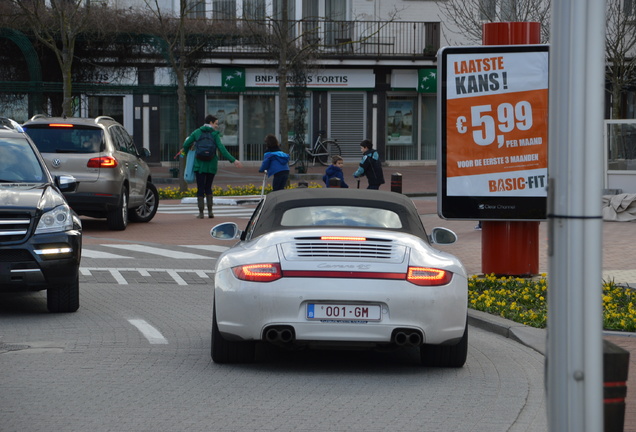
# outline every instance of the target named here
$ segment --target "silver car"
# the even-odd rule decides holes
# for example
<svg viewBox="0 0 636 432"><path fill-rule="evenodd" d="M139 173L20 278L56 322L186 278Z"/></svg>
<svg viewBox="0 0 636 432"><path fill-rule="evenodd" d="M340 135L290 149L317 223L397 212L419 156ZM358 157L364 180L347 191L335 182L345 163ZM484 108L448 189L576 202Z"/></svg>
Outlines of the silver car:
<svg viewBox="0 0 636 432"><path fill-rule="evenodd" d="M129 220L136 222L148 222L155 216L158 206L158 192L152 181L150 168L143 159L150 154L145 148L143 154L139 153L132 139L123 126L110 117L82 118L48 117L43 115L36 115L24 124L23 128L35 143L52 173L64 172L73 175L78 181L77 191L64 194L69 204L77 214L98 218L106 218L110 230L125 230Z"/></svg>

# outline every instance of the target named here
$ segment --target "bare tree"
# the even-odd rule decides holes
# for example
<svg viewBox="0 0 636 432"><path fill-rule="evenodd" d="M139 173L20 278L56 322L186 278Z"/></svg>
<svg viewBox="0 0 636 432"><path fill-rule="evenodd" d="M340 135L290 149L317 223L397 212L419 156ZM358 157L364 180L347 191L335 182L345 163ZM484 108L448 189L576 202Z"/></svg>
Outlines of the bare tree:
<svg viewBox="0 0 636 432"><path fill-rule="evenodd" d="M549 40L550 22L550 12L551 4L550 0L435 0L445 18L444 22L447 29L472 43L480 44L482 40L482 24L489 22L541 22L541 37L543 44ZM452 27L447 24L452 23Z"/></svg>
<svg viewBox="0 0 636 432"><path fill-rule="evenodd" d="M200 6L205 6L205 0L179 0L179 10L175 12L169 9L162 9L159 0L143 0L152 17L142 29L157 37L159 42L159 48L161 52L174 74L177 87L179 144L182 144L188 136L187 121L188 105L186 87L196 80L200 69L200 63L206 50L211 44L210 36L212 31L216 33L224 30L218 25L211 26L209 22L204 19L194 17ZM180 190L187 190L187 184L183 177L185 165L185 160L180 160Z"/></svg>
<svg viewBox="0 0 636 432"><path fill-rule="evenodd" d="M606 60L607 64L606 73L606 80L610 83L611 103L611 118L616 119L623 118L622 99L628 87L632 85L635 79L636 65L636 27L636 16L633 2L624 2L620 0L607 0L606 21Z"/></svg>
<svg viewBox="0 0 636 432"><path fill-rule="evenodd" d="M88 29L91 9L84 0L50 0L46 2L34 0L7 0L12 4L18 7L22 16L28 24L30 29L36 38L53 52L61 69L63 91L62 110L61 115L68 116L73 115L72 104L72 67L74 62L76 41L79 35Z"/></svg>

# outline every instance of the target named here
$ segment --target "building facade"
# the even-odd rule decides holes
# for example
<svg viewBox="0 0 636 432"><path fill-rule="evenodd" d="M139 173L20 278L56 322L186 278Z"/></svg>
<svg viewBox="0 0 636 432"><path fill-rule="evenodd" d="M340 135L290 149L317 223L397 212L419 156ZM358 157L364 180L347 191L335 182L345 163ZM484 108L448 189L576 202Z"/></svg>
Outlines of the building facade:
<svg viewBox="0 0 636 432"><path fill-rule="evenodd" d="M436 51L447 43L440 20L440 13L434 1L328 0L288 0L288 13L292 34L300 40L311 34L319 44L318 59L306 73L306 85L301 94L290 88L288 105L289 139L302 139L307 144L314 142L320 130L339 142L344 157L359 157L359 142L371 138L386 161L396 164L434 162L436 158ZM218 46L201 65L196 77L186 88L192 108L188 114L188 130L200 126L206 114L216 115L220 121L223 142L234 155L244 161L261 161L263 153L263 137L270 132L279 136L279 99L277 64L259 54L254 46L233 43ZM172 69L165 64L141 62L137 65L128 65L126 70L104 63L74 78L75 116L110 115L122 123L134 138L138 146L150 149L153 163L170 162L181 144L178 134L176 83ZM282 14L280 0L191 0L187 15L210 19L212 23L239 19L261 20L278 19ZM26 91L8 114L22 121L34 114L33 92ZM142 0L90 0L114 8L148 8L147 3ZM164 13L178 11L180 0L164 0L157 3ZM0 92L15 91L15 87L6 82L0 85ZM237 85L227 86L233 76L240 77ZM298 121L303 125L301 138L296 135Z"/></svg>

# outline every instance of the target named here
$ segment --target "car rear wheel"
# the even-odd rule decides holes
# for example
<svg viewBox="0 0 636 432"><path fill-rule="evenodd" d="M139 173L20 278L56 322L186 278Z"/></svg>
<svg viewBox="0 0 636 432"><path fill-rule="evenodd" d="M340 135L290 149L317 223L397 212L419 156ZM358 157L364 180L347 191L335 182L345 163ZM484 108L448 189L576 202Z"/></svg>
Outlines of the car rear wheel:
<svg viewBox="0 0 636 432"><path fill-rule="evenodd" d="M111 230L125 230L127 226L128 220L128 190L124 185L122 188L120 201L117 207L109 212L107 216L108 228Z"/></svg>
<svg viewBox="0 0 636 432"><path fill-rule="evenodd" d="M460 341L454 345L433 345L425 344L420 347L421 364L424 366L433 367L441 367L458 368L464 366L467 357L468 343L468 325L466 324L464 333Z"/></svg>
<svg viewBox="0 0 636 432"><path fill-rule="evenodd" d="M145 195L144 196L144 203L129 213L130 220L134 222L140 222L144 223L152 220L158 210L159 196L157 189L151 182L147 182Z"/></svg>
<svg viewBox="0 0 636 432"><path fill-rule="evenodd" d="M47 290L47 309L53 313L63 313L74 312L79 309L79 275L77 275L72 283L65 285L60 285L49 287Z"/></svg>
<svg viewBox="0 0 636 432"><path fill-rule="evenodd" d="M255 342L250 341L246 342L229 341L224 339L218 328L215 311L213 307L213 319L211 341L211 354L212 360L216 363L250 363L254 361L255 357Z"/></svg>

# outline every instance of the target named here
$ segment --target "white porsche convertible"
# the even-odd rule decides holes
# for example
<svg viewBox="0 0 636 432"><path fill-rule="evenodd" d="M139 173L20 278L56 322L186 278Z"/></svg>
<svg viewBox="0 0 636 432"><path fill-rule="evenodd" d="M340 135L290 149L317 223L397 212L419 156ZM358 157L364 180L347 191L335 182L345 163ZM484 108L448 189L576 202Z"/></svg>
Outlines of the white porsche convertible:
<svg viewBox="0 0 636 432"><path fill-rule="evenodd" d="M234 363L255 361L255 343L264 342L292 348L323 348L334 347L357 348L418 347L424 366L463 367L467 356L467 274L461 262L454 256L434 248L432 244L448 244L456 241L456 234L444 228L433 228L428 236L411 199L398 193L355 189L301 189L275 191L261 201L243 232L235 223L223 223L211 229L212 238L239 241L220 256L215 269L212 321L211 354L214 363Z"/></svg>

